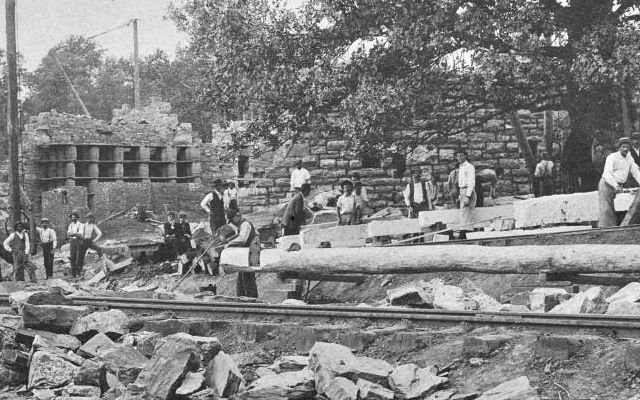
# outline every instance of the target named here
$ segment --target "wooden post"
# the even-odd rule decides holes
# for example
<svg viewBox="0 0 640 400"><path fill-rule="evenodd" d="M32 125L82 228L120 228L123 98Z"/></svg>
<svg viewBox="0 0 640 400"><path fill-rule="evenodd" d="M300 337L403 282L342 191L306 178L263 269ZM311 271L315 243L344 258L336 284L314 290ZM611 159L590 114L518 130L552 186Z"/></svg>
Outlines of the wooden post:
<svg viewBox="0 0 640 400"><path fill-rule="evenodd" d="M553 128L554 130L553 123L553 110L545 110L544 115L544 133L545 149L549 155L551 158L553 154L553 141L554 135Z"/></svg>
<svg viewBox="0 0 640 400"><path fill-rule="evenodd" d="M17 93L18 89L17 80L17 56L16 43L15 20L15 12L16 0L6 0L6 26L7 60L8 90L7 101L7 134L9 137L9 176L10 198L11 218L14 223L22 220L21 219L20 184L19 173L19 141L18 110Z"/></svg>
<svg viewBox="0 0 640 400"><path fill-rule="evenodd" d="M626 226L631 225L638 224L640 219L640 190L638 190L620 226Z"/></svg>
<svg viewBox="0 0 640 400"><path fill-rule="evenodd" d="M510 113L510 117L513 128L522 154L528 168L532 175L535 171L537 161L533 154L528 142L527 138L523 130L516 110Z"/></svg>
<svg viewBox="0 0 640 400"><path fill-rule="evenodd" d="M133 57L134 65L134 106L136 109L141 106L140 101L140 74L139 67L138 44L138 19L133 19L132 22L133 27L134 47L134 53Z"/></svg>
<svg viewBox="0 0 640 400"><path fill-rule="evenodd" d="M62 64L59 60L55 54L54 53L54 58L56 62L61 70L66 81L70 87L74 96L80 105L82 109L84 114L88 117L91 118L91 116L75 87L66 72Z"/></svg>

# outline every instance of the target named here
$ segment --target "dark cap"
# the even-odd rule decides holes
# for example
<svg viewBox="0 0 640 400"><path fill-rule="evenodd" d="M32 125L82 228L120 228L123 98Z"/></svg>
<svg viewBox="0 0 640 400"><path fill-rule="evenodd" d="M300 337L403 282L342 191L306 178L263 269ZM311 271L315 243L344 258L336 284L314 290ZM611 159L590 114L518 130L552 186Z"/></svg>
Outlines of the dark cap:
<svg viewBox="0 0 640 400"><path fill-rule="evenodd" d="M635 139L637 139L635 138L640 139L640 132L634 132L633 134L632 132L631 138Z"/></svg>
<svg viewBox="0 0 640 400"><path fill-rule="evenodd" d="M41 219L41 223L45 223L45 222L49 223L50 221L48 218L44 217Z"/></svg>
<svg viewBox="0 0 640 400"><path fill-rule="evenodd" d="M222 186L224 182L223 181L222 179L218 178L213 181L213 186L215 186L213 187Z"/></svg>
<svg viewBox="0 0 640 400"><path fill-rule="evenodd" d="M341 187L344 187L346 185L350 185L352 187L354 186L353 182L350 180L343 180L341 183Z"/></svg>
<svg viewBox="0 0 640 400"><path fill-rule="evenodd" d="M240 214L239 210L230 208L230 209L227 210L226 215L228 221L232 221L232 220L236 215L240 215Z"/></svg>
<svg viewBox="0 0 640 400"><path fill-rule="evenodd" d="M175 215L177 214L173 211L169 211L168 214L168 216L173 217L177 216Z"/></svg>
<svg viewBox="0 0 640 400"><path fill-rule="evenodd" d="M85 215L85 219L95 218L95 217L93 213L88 213Z"/></svg>
<svg viewBox="0 0 640 400"><path fill-rule="evenodd" d="M184 212L180 212L179 215L180 218L186 218L187 216L188 215Z"/></svg>
<svg viewBox="0 0 640 400"><path fill-rule="evenodd" d="M74 211L69 214L69 218L72 218L74 216L77 218L79 218L79 216L78 212Z"/></svg>

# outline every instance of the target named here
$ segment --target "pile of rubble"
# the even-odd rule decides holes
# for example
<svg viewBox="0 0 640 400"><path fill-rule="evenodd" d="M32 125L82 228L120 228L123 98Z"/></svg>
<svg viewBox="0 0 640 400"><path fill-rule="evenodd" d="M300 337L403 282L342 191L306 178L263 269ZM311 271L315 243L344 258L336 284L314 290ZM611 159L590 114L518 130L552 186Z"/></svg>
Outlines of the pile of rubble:
<svg viewBox="0 0 640 400"><path fill-rule="evenodd" d="M71 301L59 291L26 292L8 308L0 310L0 341L1 345L0 384L41 400L56 399L80 400L99 399L195 399L232 398L240 400L285 398L292 399L324 398L332 400L365 399L500 399L538 399L537 392L530 386L526 376L507 382L481 395L477 393L460 394L448 386L449 367L439 368L435 366L420 368L414 364L392 365L386 361L354 355L350 349L342 345L318 342L309 350L309 356L283 356L270 366L255 369L253 382L247 382L234 362L234 358L224 352L217 338L178 333L165 336L158 332L130 331L132 324L126 314L118 310L94 311L87 307L71 305Z"/></svg>
<svg viewBox="0 0 640 400"><path fill-rule="evenodd" d="M535 288L530 292L522 293L517 296L505 297L502 302L476 288L467 291L457 286L445 284L441 279L434 279L428 282L422 281L414 282L388 290L385 300L380 302L380 306L401 306L418 308L452 310L472 310L492 312L500 311L511 312L545 312L563 314L577 314L581 313L625 315L640 315L640 283L633 282L608 296L606 288L598 286L591 287L578 293L570 293L563 288Z"/></svg>

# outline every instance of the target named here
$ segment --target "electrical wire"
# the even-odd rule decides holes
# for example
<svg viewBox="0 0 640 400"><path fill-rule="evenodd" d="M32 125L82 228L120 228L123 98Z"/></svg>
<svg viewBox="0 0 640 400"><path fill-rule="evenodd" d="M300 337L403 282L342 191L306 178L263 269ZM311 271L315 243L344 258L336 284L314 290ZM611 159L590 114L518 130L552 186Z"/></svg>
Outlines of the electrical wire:
<svg viewBox="0 0 640 400"><path fill-rule="evenodd" d="M129 24L134 20L132 19L123 24L117 26L108 30L94 35L86 38L88 39L92 39L109 33L122 28L125 27L129 26Z"/></svg>

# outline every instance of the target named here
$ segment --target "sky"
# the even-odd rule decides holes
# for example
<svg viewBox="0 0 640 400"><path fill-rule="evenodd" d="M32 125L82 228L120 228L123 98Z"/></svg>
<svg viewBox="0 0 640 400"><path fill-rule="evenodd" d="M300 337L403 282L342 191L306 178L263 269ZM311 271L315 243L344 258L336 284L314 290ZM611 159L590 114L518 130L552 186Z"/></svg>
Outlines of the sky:
<svg viewBox="0 0 640 400"><path fill-rule="evenodd" d="M92 36L126 23L130 19L139 18L139 51L140 57L153 53L157 49L161 49L173 56L178 45L187 41L186 35L178 32L173 22L164 18L171 0L16 0L17 28L17 50L23 56L26 69L32 71L37 67L50 48L72 35ZM119 57L131 57L133 52L133 35L131 27L124 27L93 39L105 50L107 55ZM3 0L0 4L0 47L6 48L5 28L5 6Z"/></svg>

